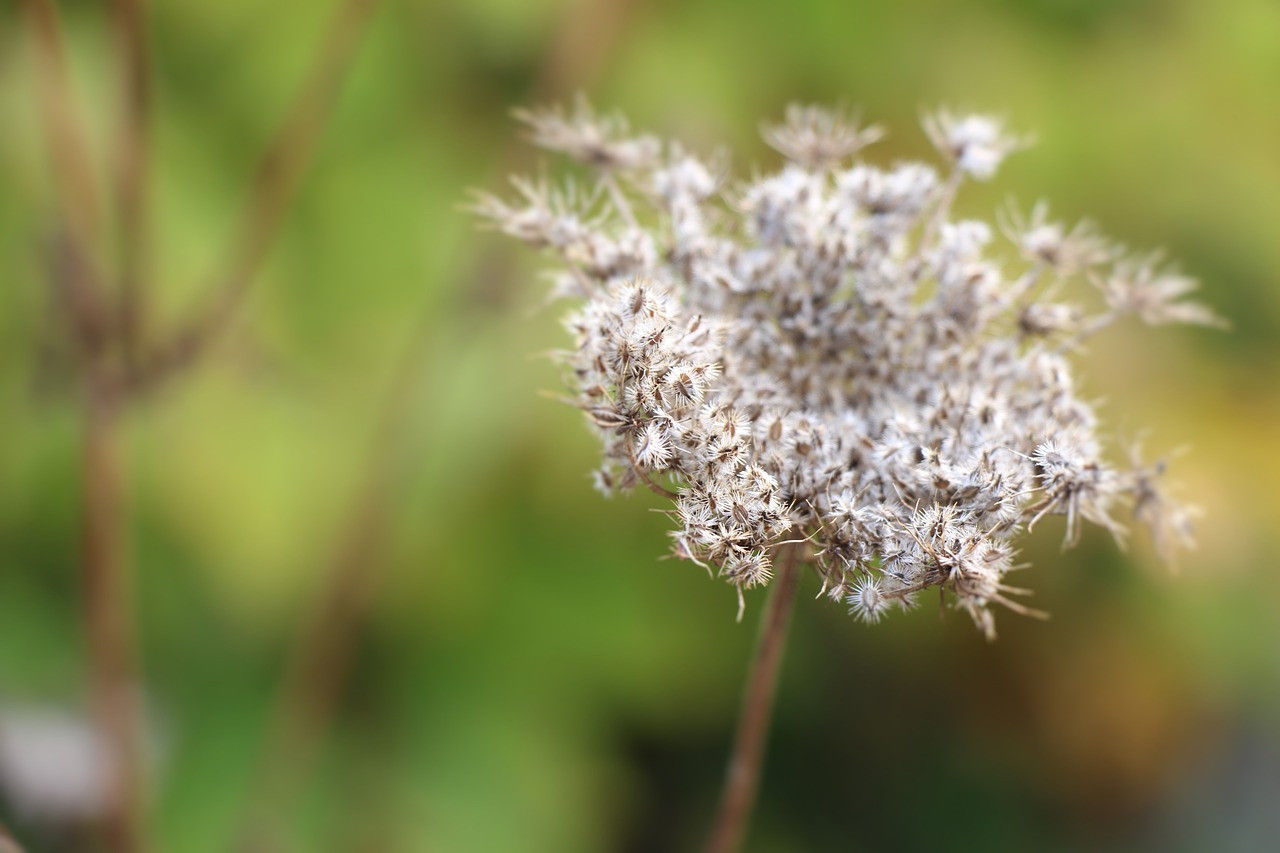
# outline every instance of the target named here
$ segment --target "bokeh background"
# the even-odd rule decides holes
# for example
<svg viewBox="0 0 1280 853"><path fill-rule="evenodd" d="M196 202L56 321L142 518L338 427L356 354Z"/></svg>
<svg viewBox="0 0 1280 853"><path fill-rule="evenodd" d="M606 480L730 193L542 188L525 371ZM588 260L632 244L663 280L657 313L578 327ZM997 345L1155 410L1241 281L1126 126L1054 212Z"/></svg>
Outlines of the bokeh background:
<svg viewBox="0 0 1280 853"><path fill-rule="evenodd" d="M521 143L509 109L588 94L595 103L705 151L724 144L739 175L777 162L756 132L793 100L851 105L892 131L871 160L930 156L917 116L936 104L1000 112L1039 141L961 202L974 215L1047 197L1061 218L1092 217L1108 235L1137 247L1167 247L1234 330L1116 328L1090 348L1085 385L1114 429L1161 453L1186 445L1173 474L1203 510L1199 548L1171 575L1140 539L1126 555L1095 529L1076 550L1059 555L1060 530L1047 525L1027 546L1037 603L1054 612L1048 624L1000 615L1001 641L988 645L964 618L926 608L869 629L811 594L798 601L765 777L748 850L1263 850L1280 846L1280 369L1280 6L1270 0L915 0L891 3L540 0L390 1L373 20L296 203L231 333L198 370L132 411L126 424L132 542L151 749L150 833L155 851L235 850L289 657L340 553L354 554L368 603L311 638L349 654L351 673L275 816L279 848L313 851L652 851L696 848L714 807L762 595L737 625L733 592L692 565L666 560L665 521L648 495L603 501L587 479L596 450L577 413L538 395L559 381L541 352L564 341L536 259L459 211L469 188L502 189L507 173L537 170L546 158ZM67 747L89 707L78 553L80 413L73 394L42 362L48 307L40 251L52 224L51 179L26 24L9 4L0 14L0 726L0 763L26 760L55 775ZM153 2L148 23L155 66L153 306L158 323L188 307L224 247L254 161L301 77L332 3ZM106 140L114 97L110 32L97 3L61 3L79 102L98 141ZM0 767L0 818L35 851L93 849L72 808Z"/></svg>

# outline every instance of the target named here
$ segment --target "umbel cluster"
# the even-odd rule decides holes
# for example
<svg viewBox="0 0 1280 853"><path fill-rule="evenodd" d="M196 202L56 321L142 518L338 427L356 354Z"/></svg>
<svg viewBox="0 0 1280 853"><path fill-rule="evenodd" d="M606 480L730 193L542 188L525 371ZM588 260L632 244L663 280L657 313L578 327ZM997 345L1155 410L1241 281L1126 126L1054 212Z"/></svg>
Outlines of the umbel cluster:
<svg viewBox="0 0 1280 853"><path fill-rule="evenodd" d="M514 200L480 194L473 209L500 230L556 257L554 291L579 303L566 322L574 344L561 355L573 404L584 412L604 445L596 482L606 494L642 485L672 500L674 552L743 589L769 583L777 559L805 559L821 577L826 594L872 623L895 607L908 608L931 586L942 589L989 636L994 636L993 604L1037 616L1017 599L1027 591L1010 583L1018 537L1049 514L1066 516L1066 545L1075 544L1085 520L1123 537L1122 513L1149 529L1162 556L1191 543L1191 509L1172 500L1162 486L1163 462L1146 465L1132 447L1123 466L1104 457L1096 412L1076 391L1071 359L1090 337L1118 320L1219 324L1211 310L1184 298L1195 282L1161 268L1158 255L1131 256L1083 222L1070 228L1050 219L1046 206L999 216L997 224L954 217L953 201L966 180L990 180L1006 156L1024 145L995 117L938 112L923 122L942 164L869 165L858 155L883 133L837 112L794 105L763 137L786 158L780 170L746 182L729 179L723 155L700 159L675 142L631 133L622 117L598 115L583 101L572 110L519 111L535 145L562 153L586 169L587 182L514 179ZM1091 286L1090 308L1059 299L1076 279Z"/></svg>

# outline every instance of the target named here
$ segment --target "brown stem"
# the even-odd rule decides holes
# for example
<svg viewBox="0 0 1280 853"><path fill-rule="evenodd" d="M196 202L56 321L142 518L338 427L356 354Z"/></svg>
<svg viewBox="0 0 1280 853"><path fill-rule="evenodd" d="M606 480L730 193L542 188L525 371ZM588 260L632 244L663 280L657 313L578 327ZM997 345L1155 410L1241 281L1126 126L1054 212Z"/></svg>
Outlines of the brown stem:
<svg viewBox="0 0 1280 853"><path fill-rule="evenodd" d="M555 38L546 52L537 80L531 90L535 103L547 98L558 98L577 90L587 91L589 82L598 78L600 69L607 63L629 24L644 5L636 0L599 0L574 4L567 9Z"/></svg>
<svg viewBox="0 0 1280 853"><path fill-rule="evenodd" d="M23 0L34 38L40 101L54 166L55 185L64 216L75 239L81 243L86 253L94 251L99 230L99 208L84 131L73 103L70 79L56 6L52 0Z"/></svg>
<svg viewBox="0 0 1280 853"><path fill-rule="evenodd" d="M98 339L108 332L110 322L107 294L103 291L101 275L93 257L98 247L100 226L98 201L85 134L71 92L71 82L57 9L51 0L21 0L29 22L34 48L38 95L54 180L59 217L65 226L69 242L82 269L75 282L78 289L66 307L72 311L71 325L83 339Z"/></svg>
<svg viewBox="0 0 1280 853"><path fill-rule="evenodd" d="M86 376L83 449L83 579L95 722L107 756L107 802L106 827L109 849L118 853L133 853L143 848L142 827L143 807L139 699L131 588L125 529L125 501L119 430L120 424L118 401L103 378L100 363L89 364Z"/></svg>
<svg viewBox="0 0 1280 853"><path fill-rule="evenodd" d="M755 802L762 766L767 735L798 573L798 551L789 547L783 558L762 619L755 655L751 667L718 811L705 848L706 853L732 853L740 848Z"/></svg>
<svg viewBox="0 0 1280 853"><path fill-rule="evenodd" d="M280 826L290 813L288 797L296 796L335 713L349 673L352 647L361 631L378 578L380 552L392 521L388 516L393 478L404 455L408 407L420 397L424 348L434 339L436 311L428 304L407 347L384 405L367 476L353 497L317 605L299 630L271 719L251 797L251 807L239 836L239 851L275 850L280 846ZM533 87L536 92L559 92L570 80L574 86L594 77L635 4L632 0L588 5L583 14L567 15L555 49L549 50ZM497 161L512 161L516 147L511 143ZM475 280L507 277L478 271L468 277Z"/></svg>
<svg viewBox="0 0 1280 853"><path fill-rule="evenodd" d="M86 139L74 105L60 24L53 0L23 0L33 36L40 95L58 202L66 236L55 244L51 283L58 305L67 313L69 334L83 382L82 513L82 565L86 632L95 723L106 757L105 826L108 848L116 853L133 853L142 849L143 799L136 655L127 549L124 486L119 433L120 403L108 375L114 314L94 257L100 246L100 212Z"/></svg>
<svg viewBox="0 0 1280 853"><path fill-rule="evenodd" d="M118 320L125 357L131 361L136 357L145 322L144 294L148 251L148 170L149 150L147 128L150 109L150 73L145 34L145 0L113 0L112 8L120 67L121 87L115 158L114 186L119 223L120 258Z"/></svg>
<svg viewBox="0 0 1280 853"><path fill-rule="evenodd" d="M389 507L395 473L401 470L409 420L406 411L416 395L423 349L432 341L425 315L414 334L392 381L375 435L364 480L352 497L317 604L299 630L279 690L262 753L248 813L240 834L240 851L276 850L283 821L291 814L291 798L299 794L338 705L351 665L352 654L372 601L390 525Z"/></svg>
<svg viewBox="0 0 1280 853"><path fill-rule="evenodd" d="M52 317L56 324L52 332L64 339L58 342L66 347L65 352L76 370L83 370L88 361L103 356L110 344L111 319L95 285L89 263L79 245L66 229L58 228L48 239L44 254L47 284L50 290Z"/></svg>
<svg viewBox="0 0 1280 853"><path fill-rule="evenodd" d="M162 343L131 382L132 390L144 390L196 361L229 324L248 291L272 243L311 160L311 156L353 58L358 42L380 0L342 0L308 75L260 161L224 267L204 304L168 341Z"/></svg>

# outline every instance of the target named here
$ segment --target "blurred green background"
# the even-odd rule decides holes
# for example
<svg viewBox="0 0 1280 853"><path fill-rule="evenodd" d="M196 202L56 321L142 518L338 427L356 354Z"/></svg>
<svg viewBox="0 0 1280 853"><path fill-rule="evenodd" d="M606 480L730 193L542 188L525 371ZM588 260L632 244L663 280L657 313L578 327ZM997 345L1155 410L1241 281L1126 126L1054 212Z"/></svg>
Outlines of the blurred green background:
<svg viewBox="0 0 1280 853"><path fill-rule="evenodd" d="M603 501L588 484L596 448L578 414L537 394L558 388L558 371L537 353L563 343L558 308L544 309L538 260L459 211L470 187L502 191L507 173L536 170L545 158L520 143L510 108L588 94L596 104L701 150L729 146L737 175L776 163L756 132L793 100L853 105L892 131L871 160L930 156L917 116L936 104L1000 112L1039 141L961 202L975 216L1045 197L1060 218L1093 217L1108 235L1137 247L1167 247L1234 330L1118 328L1090 348L1084 384L1116 433L1133 436L1149 426L1152 452L1192 446L1173 466L1185 494L1204 508L1199 547L1171 577L1141 540L1125 555L1099 530L1063 556L1052 526L1027 544L1037 602L1054 613L1048 624L1000 614L1001 641L989 646L963 617L926 608L869 629L811 594L798 601L766 774L747 850L1259 850L1280 848L1280 496L1280 6L1271 0L1020 0L590 2L563 0L391 1L374 18L298 199L231 334L196 372L134 410L127 421L132 547L154 759L150 829L156 851L233 850L290 646L319 593L379 447L390 471L360 559L373 598L350 648L353 667L319 751L280 814L283 848L312 851L637 851L695 849L714 809L762 594L738 626L733 592L692 565L663 560L666 522L647 495ZM72 394L41 370L41 342L49 321L39 248L52 227L51 181L26 24L6 3L0 26L0 711L87 708L88 696L77 551L79 412ZM301 78L331 3L152 2L156 322L182 315L225 245L253 163ZM61 3L79 101L104 144L114 97L110 32L97 3ZM36 850L76 850L83 837L0 792L0 816Z"/></svg>

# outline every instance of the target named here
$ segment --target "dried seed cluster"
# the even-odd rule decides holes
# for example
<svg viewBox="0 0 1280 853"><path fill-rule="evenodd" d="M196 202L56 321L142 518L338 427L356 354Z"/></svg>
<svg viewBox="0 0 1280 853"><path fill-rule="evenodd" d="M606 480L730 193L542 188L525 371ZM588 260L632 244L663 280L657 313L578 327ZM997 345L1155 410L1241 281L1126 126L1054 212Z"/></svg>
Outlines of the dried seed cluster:
<svg viewBox="0 0 1280 853"><path fill-rule="evenodd" d="M1048 514L1066 515L1066 545L1075 544L1085 519L1122 536L1116 512L1126 503L1165 556L1190 541L1190 510L1172 501L1160 487L1164 464L1114 466L1103 457L1094 409L1077 396L1069 358L1087 338L1118 319L1218 324L1207 307L1183 299L1193 282L1160 269L1157 256L1132 259L1085 223L1069 228L1049 220L1046 206L1002 217L1000 227L951 217L952 201L965 179L990 180L1006 155L1024 145L991 116L935 114L924 121L945 168L910 162L884 168L850 160L883 133L836 112L797 106L763 135L788 161L779 172L727 186L722 159L700 160L676 143L630 134L621 118L599 116L581 101L574 109L521 112L536 144L565 154L592 172L591 192L517 179L515 202L480 194L474 209L505 232L559 257L556 292L586 302L567 319L575 347L563 355L575 404L585 411L604 442L597 484L606 493L643 484L674 501L674 553L717 572L740 589L768 583L777 550L804 543L827 594L870 622L929 587L941 587L993 637L992 603L1035 615L1012 597L1026 592L1008 584L1018 536ZM1101 297L1094 312L1054 298L1073 278L1090 283Z"/></svg>

